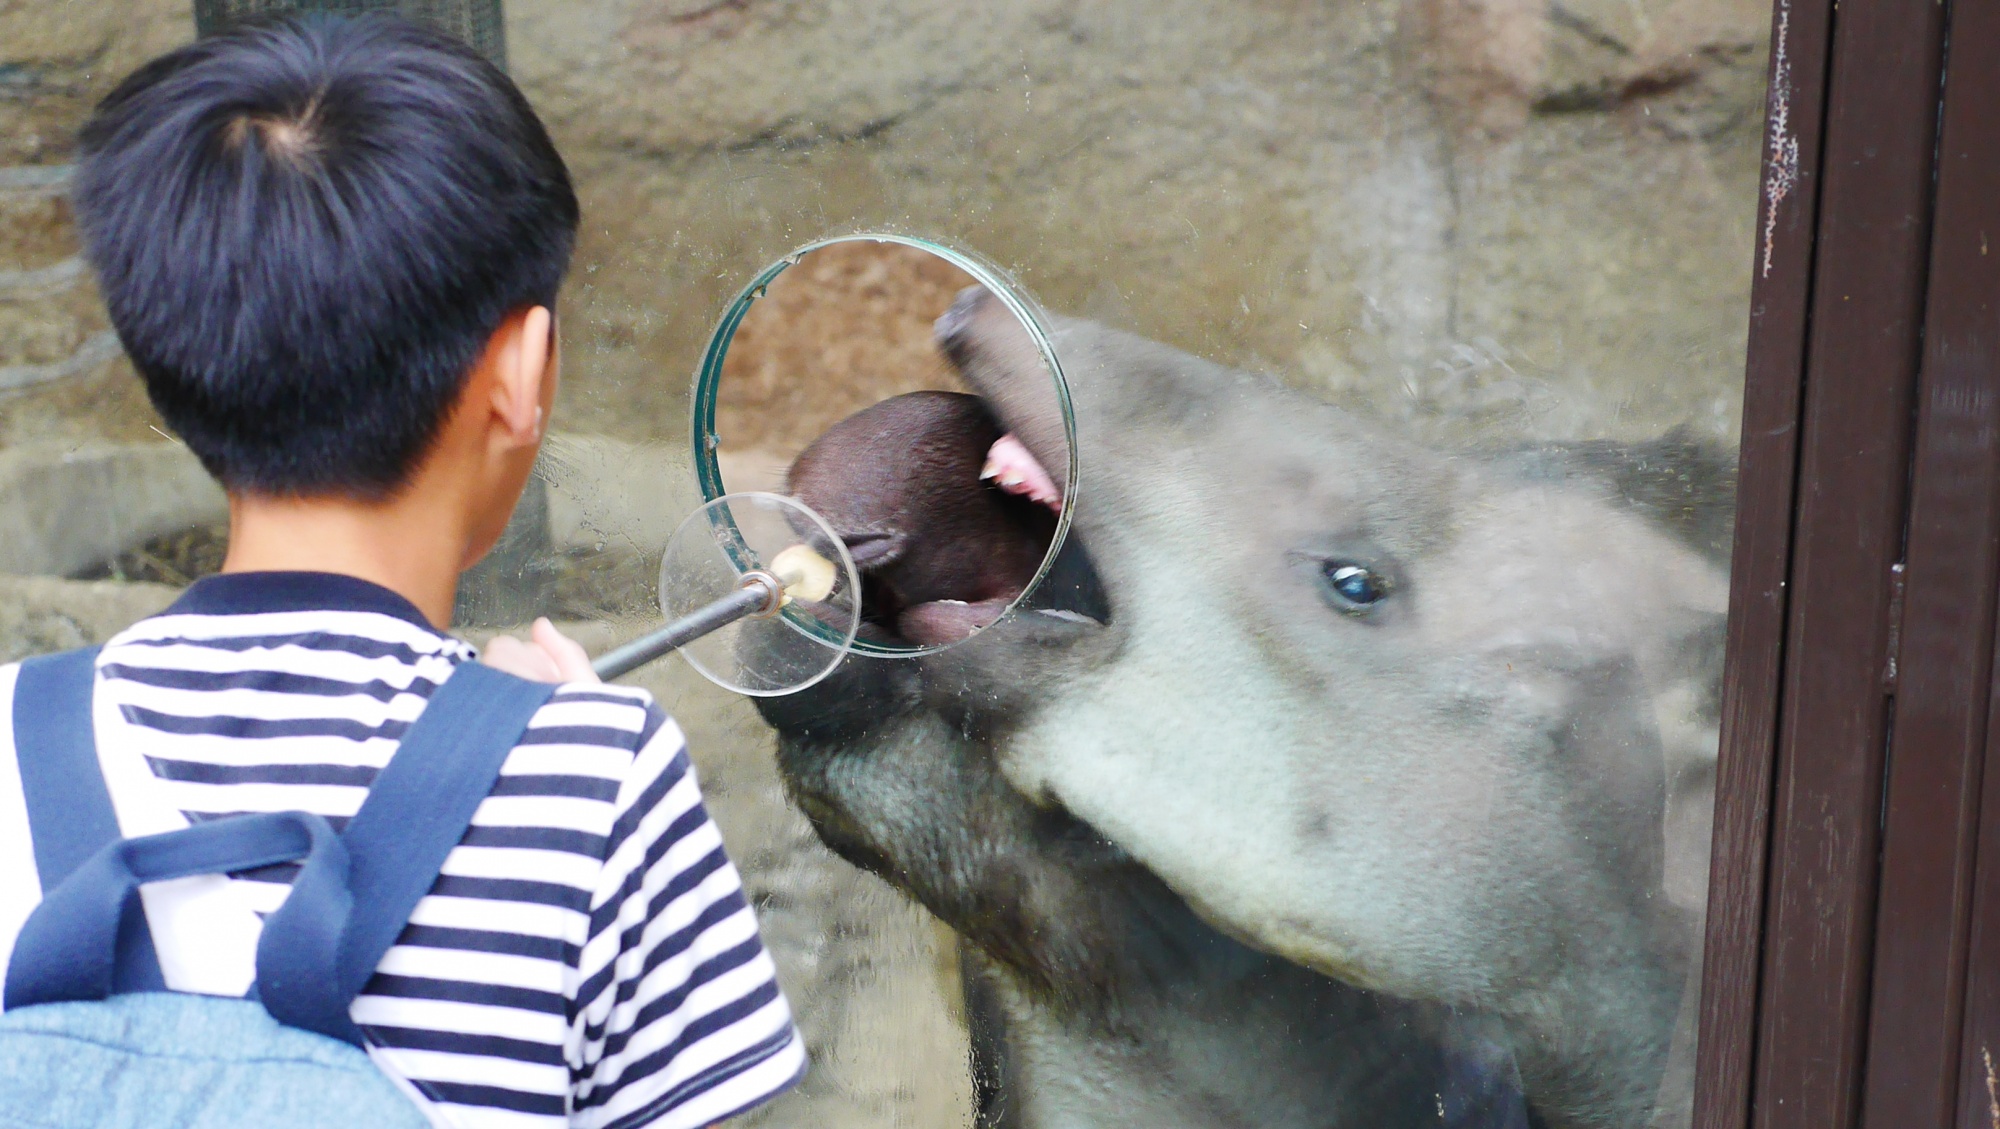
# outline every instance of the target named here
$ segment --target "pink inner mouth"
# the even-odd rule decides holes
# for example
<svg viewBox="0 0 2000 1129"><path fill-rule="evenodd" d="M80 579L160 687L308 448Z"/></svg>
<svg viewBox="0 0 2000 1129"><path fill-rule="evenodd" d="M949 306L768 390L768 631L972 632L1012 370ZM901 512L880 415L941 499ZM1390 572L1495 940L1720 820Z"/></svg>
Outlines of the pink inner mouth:
<svg viewBox="0 0 2000 1129"><path fill-rule="evenodd" d="M919 604L904 611L897 621L897 632L906 640L920 646L935 646L959 642L989 626L999 618L1011 601L1005 597L970 603L954 600L938 600Z"/></svg>
<svg viewBox="0 0 2000 1129"><path fill-rule="evenodd" d="M1026 497L1054 511L1061 511L1062 493L1048 473L1014 434L1008 433L995 442L989 451L981 475L982 481L991 481L1008 493Z"/></svg>
<svg viewBox="0 0 2000 1129"><path fill-rule="evenodd" d="M923 647L958 642L993 624L1011 603L1011 596L969 602L949 599L928 601L906 609L897 620L897 633L905 639ZM996 441L988 451L980 478L1015 496L1022 496L1059 514L1062 504L1062 492L1047 471L1016 435L1009 432Z"/></svg>

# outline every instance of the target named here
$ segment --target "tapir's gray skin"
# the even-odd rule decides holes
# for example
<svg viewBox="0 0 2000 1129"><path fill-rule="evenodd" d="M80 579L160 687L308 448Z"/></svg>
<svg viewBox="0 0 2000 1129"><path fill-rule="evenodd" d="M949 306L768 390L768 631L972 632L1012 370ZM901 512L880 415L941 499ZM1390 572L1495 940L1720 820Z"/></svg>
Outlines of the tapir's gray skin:
<svg viewBox="0 0 2000 1129"><path fill-rule="evenodd" d="M976 396L940 391L920 391L886 399L842 420L816 439L791 463L787 489L824 517L845 542L865 582L863 608L870 620L906 641L921 644L955 642L996 619L1034 576L1053 536L1056 518L1049 511L980 480L987 453L1003 431Z"/></svg>
<svg viewBox="0 0 2000 1129"><path fill-rule="evenodd" d="M1539 1123L1567 1129L1675 1124L1688 1101L1685 996L1698 947L1715 751L1715 678L1727 583L1714 559L1668 532L1632 469L1676 449L1664 443L1636 462L1596 449L1459 457L1422 450L1277 386L1127 335L1064 320L1054 330L1076 405L1080 462L1068 569L1032 600L1055 608L1012 615L963 644L921 660L854 660L805 695L759 702L781 733L781 759L794 794L831 846L903 885L980 948L1006 1032L1010 1123L1030 1127L1416 1124L1356 1086L1421 1079L1422 1036L1473 1045L1465 1023L1510 1051ZM994 300L971 292L940 323L941 344L1005 424L1045 461L1061 457L1022 391L1047 378L1017 362L1019 331ZM1655 475L1700 486L1720 476L1712 464ZM1319 985L1303 968L1377 994ZM1259 957L1222 939L1208 924L1273 956Z"/></svg>

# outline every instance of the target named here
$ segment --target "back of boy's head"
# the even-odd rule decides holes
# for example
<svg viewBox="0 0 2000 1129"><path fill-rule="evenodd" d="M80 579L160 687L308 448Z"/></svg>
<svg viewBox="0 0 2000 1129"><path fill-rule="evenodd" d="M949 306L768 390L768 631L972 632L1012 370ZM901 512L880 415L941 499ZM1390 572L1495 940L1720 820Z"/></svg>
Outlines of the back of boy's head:
<svg viewBox="0 0 2000 1129"><path fill-rule="evenodd" d="M573 248L579 211L566 168L530 106L506 76L474 52L439 32L392 17L312 17L243 27L181 48L144 66L108 96L85 127L74 195L78 223L115 327L160 413L225 487L268 494L383 496L402 484L427 451L490 336L518 308L553 304Z"/></svg>

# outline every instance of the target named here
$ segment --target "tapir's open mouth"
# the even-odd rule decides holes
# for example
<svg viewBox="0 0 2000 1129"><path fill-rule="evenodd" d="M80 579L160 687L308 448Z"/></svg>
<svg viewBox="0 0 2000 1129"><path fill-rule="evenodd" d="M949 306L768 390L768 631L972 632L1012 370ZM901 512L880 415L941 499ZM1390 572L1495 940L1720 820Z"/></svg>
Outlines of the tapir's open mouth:
<svg viewBox="0 0 2000 1129"><path fill-rule="evenodd" d="M1061 404L1042 354L1016 315L986 289L974 287L963 292L935 324L935 342L973 394L917 393L869 409L870 425L843 432L842 455L874 462L875 497L894 497L898 525L872 519L882 506L845 525L835 522L863 577L862 607L869 633L883 642L931 647L961 641L996 622L1047 571L1022 608L1060 620L1109 623L1109 603L1089 557L1070 535L1053 562L1049 554L1065 507L1071 455ZM855 482L865 476L851 472L839 477Z"/></svg>
<svg viewBox="0 0 2000 1129"><path fill-rule="evenodd" d="M1110 608L1103 583L1078 536L1072 530L1025 606L1026 611L1073 622L1093 622L1104 626L1110 622ZM1007 493L1027 498L1060 514L1063 498L1060 486L1014 433L1008 432L991 448L982 477Z"/></svg>
<svg viewBox="0 0 2000 1129"><path fill-rule="evenodd" d="M956 542L912 545L912 554L955 555L984 560L985 569L965 572L961 586L928 599L898 607L878 585L873 602L864 598L864 610L872 604L885 608L894 624L877 622L904 641L924 647L962 641L995 622L1029 585L1046 551L1052 525L1036 509L1059 516L1063 502L1062 488L1015 434L1009 431L993 442L984 455L979 477L980 490L1002 494L1000 510L1018 519L962 531ZM923 560L905 562L921 567Z"/></svg>
<svg viewBox="0 0 2000 1129"><path fill-rule="evenodd" d="M966 575L962 586L914 603L900 603L864 561L868 555L865 537L849 540L868 587L862 604L873 629L887 640L926 647L958 642L993 624L1027 590L1044 564L1065 499L1061 482L1013 431L1007 431L983 453L978 489L994 494L1001 510L1020 519L964 531L956 541L938 540L912 545L898 564L905 569L924 569L928 558L949 556L982 560L986 568ZM1073 622L1109 623L1109 611L1101 583L1086 554L1072 536L1024 607L1031 612ZM938 574L952 575L951 569L937 569Z"/></svg>

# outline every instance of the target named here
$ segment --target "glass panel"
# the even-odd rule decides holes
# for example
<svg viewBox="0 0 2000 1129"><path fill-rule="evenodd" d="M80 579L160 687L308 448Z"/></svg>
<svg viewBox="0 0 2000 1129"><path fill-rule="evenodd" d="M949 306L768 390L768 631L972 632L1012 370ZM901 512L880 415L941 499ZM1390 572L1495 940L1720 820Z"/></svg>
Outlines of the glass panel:
<svg viewBox="0 0 2000 1129"><path fill-rule="evenodd" d="M505 541L460 592L460 627L475 640L548 610L598 652L656 625L663 550L687 514L722 489L779 488L799 451L865 405L922 388L971 393L1064 492L1068 533L1020 609L963 641L915 658L856 654L805 693L750 702L668 658L630 676L677 716L814 1058L795 1091L736 1120L752 1126L1527 1126L1628 1127L1687 1123L1748 287L1753 263L1768 7L1759 0L1388 0L790 4L781 0L519 0L506 6L505 59L571 163L586 218L561 306L565 383L542 465ZM224 500L147 406L80 264L65 192L77 124L117 77L195 33L190 2L0 4L0 660L106 637L219 564ZM781 274L723 359L718 477L700 480L692 390L717 327L739 291L804 245L854 232L894 232L968 255L952 263L909 243L843 242ZM1018 317L969 320L945 349L933 325L979 274L1031 296L1070 388L1075 448L1042 440L1066 422ZM922 477L908 449L871 440L857 456Z"/></svg>

